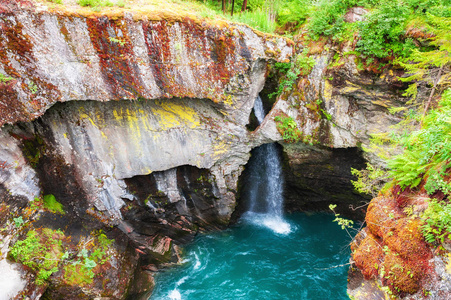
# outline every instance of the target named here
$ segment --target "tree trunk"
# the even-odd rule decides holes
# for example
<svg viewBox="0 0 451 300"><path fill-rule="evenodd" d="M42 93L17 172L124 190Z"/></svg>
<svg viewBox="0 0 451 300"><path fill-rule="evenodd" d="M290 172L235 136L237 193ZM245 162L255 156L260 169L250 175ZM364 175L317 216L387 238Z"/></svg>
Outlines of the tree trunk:
<svg viewBox="0 0 451 300"><path fill-rule="evenodd" d="M241 11L242 12L246 11L247 7L247 0L244 0L243 3Z"/></svg>
<svg viewBox="0 0 451 300"><path fill-rule="evenodd" d="M234 8L235 0L232 0L232 7L231 12L231 16L233 16Z"/></svg>
<svg viewBox="0 0 451 300"><path fill-rule="evenodd" d="M226 0L222 0L222 10L224 15L226 12L225 6L226 2Z"/></svg>

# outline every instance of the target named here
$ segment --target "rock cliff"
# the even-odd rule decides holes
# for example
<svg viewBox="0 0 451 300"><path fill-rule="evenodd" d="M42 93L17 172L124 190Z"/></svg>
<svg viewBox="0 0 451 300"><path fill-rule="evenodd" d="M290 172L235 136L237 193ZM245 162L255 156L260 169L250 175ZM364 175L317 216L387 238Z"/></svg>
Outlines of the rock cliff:
<svg viewBox="0 0 451 300"><path fill-rule="evenodd" d="M108 271L112 289L99 290L96 286L103 285L99 275L106 258L98 262L91 279L81 283L73 281L73 270L66 266L51 271L50 287L35 285L32 280L23 293L37 300L44 291L47 297L90 298L103 296L121 299L128 294L132 297L144 297L152 286L150 272L160 265L177 261L177 244L188 241L198 230L222 228L227 225L234 209L238 178L255 144L246 128L254 100L264 84L268 61L286 61L293 53L293 43L289 40L259 33L246 26L197 19L192 16L150 11L121 11L103 15L84 10L53 10L28 2L5 1L0 6L0 73L4 75L0 85L0 127L1 195L4 211L12 216L4 219L2 225L11 229L2 238L2 253L7 254L9 246L27 231L63 229L72 239L61 246L69 254L97 236L99 231L106 232L109 239L114 240L114 251L89 242L91 256L98 249L113 251L106 263L114 267ZM51 194L62 206L64 214L52 211L46 201ZM134 284L128 288L138 261L144 270L137 268ZM41 271L32 267L37 276L38 281ZM45 246L50 240L40 240Z"/></svg>
<svg viewBox="0 0 451 300"><path fill-rule="evenodd" d="M17 240L32 239L25 233L34 231L49 239L36 241L47 246L56 236L63 242L53 254L63 262L43 285L35 284L41 272L29 266L23 270L29 280L21 294L37 300L44 294L52 299L72 299L106 297L113 299L146 299L153 284L152 274L159 268L179 261L178 245L188 241L199 231L221 229L228 225L236 209L240 175L249 158L252 149L264 143L278 142L282 145L285 163L287 210L324 209L334 199L342 212L366 199L352 190L350 167L361 168L371 156L365 156L359 148L368 143L370 135L397 122L398 118L388 113L387 107L401 105L405 101L400 90L404 86L395 79L400 71L387 69L381 72L359 69L354 55L343 55L351 49L351 44L336 46L320 41L308 47L315 64L311 72L298 78L291 90L281 94L263 122L255 131L246 128L256 96L263 89L274 62L288 61L308 46L288 39L260 33L244 25L198 19L188 14L150 10L134 10L120 9L102 13L79 9L53 9L27 1L11 1L0 2L0 73L4 79L0 81L0 206L2 233L1 254L6 257ZM276 116L292 118L301 135L298 143L285 142ZM81 282L74 280L79 273L91 274L81 267L71 269L71 262L81 261L94 260L93 273ZM55 203L48 199L56 199L64 212L55 210Z"/></svg>

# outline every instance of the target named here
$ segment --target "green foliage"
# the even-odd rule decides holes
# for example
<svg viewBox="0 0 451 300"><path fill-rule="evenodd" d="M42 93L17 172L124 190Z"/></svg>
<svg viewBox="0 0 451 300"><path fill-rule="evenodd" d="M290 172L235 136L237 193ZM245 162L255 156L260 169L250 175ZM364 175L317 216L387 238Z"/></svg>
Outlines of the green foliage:
<svg viewBox="0 0 451 300"><path fill-rule="evenodd" d="M49 210L51 212L56 213L65 214L65 212L62 204L57 201L54 195L50 194L48 195L44 195L43 200L43 204L45 209Z"/></svg>
<svg viewBox="0 0 451 300"><path fill-rule="evenodd" d="M110 259L109 248L113 241L107 238L105 234L101 232L94 232L91 237L86 241L82 240L79 244L79 251L75 254L68 245L68 240L62 231L45 228L41 229L30 230L24 240L17 241L11 248L9 254L12 259L28 267L36 273L36 284L43 286L51 275L61 269L64 269L63 278L68 284L84 286L91 283L93 279L96 275L95 271L98 265L103 265Z"/></svg>
<svg viewBox="0 0 451 300"><path fill-rule="evenodd" d="M340 215L335 212L335 209L337 205L331 204L330 203L329 207L334 213L336 218L333 221L338 223L340 225L342 229L344 229L348 228L348 229L352 228L354 223L352 220L346 219L339 217Z"/></svg>
<svg viewBox="0 0 451 300"><path fill-rule="evenodd" d="M376 10L369 14L364 21L359 24L359 28L360 40L358 41L356 50L367 56L374 56L380 58L395 55L408 56L415 46L412 40L404 38L406 22L409 16L410 12L409 8L401 2L395 1L384 1L382 5Z"/></svg>
<svg viewBox="0 0 451 300"><path fill-rule="evenodd" d="M38 90L38 88L36 84L32 81L31 80L28 84L28 87L30 91L32 94L36 94Z"/></svg>
<svg viewBox="0 0 451 300"><path fill-rule="evenodd" d="M424 178L426 191L431 194L438 190L440 190L446 194L450 192L450 184L444 179L446 171L451 165L451 91L449 90L442 95L442 99L438 108L430 111L428 115L424 119L422 128L403 137L400 142L405 148L403 153L394 157L387 162L391 170L389 172L401 187L408 187L415 188Z"/></svg>
<svg viewBox="0 0 451 300"><path fill-rule="evenodd" d="M295 60L295 65L297 70L298 69L301 76L309 75L316 63L316 61L312 58L308 56L308 50L309 49L305 48L302 53L298 54ZM298 77L296 76L295 80Z"/></svg>
<svg viewBox="0 0 451 300"><path fill-rule="evenodd" d="M20 216L16 218L13 218L13 220L15 224L16 227L19 228L24 224L24 221L22 216Z"/></svg>
<svg viewBox="0 0 451 300"><path fill-rule="evenodd" d="M63 3L62 0L46 0L49 2L57 4L62 4Z"/></svg>
<svg viewBox="0 0 451 300"><path fill-rule="evenodd" d="M89 248L82 248L79 252L74 260L64 266L64 280L69 284L83 286L90 284L95 276L95 268L99 265L103 265L110 259L110 255L108 254L110 245L115 241L108 239L106 235L102 232L94 233L95 239L88 244Z"/></svg>
<svg viewBox="0 0 451 300"><path fill-rule="evenodd" d="M305 48L302 53L298 54L295 59L292 63L275 63L275 67L280 73L285 75L280 82L277 90L267 96L270 98L280 95L285 91L291 91L293 85L296 81L299 76L300 75L304 76L309 74L313 68L316 63L314 59L308 56L308 50L309 49Z"/></svg>
<svg viewBox="0 0 451 300"><path fill-rule="evenodd" d="M335 208L338 206L334 204L330 204L329 207L330 210L334 213L335 217L336 218L332 221L335 222L337 222L340 227L347 232L347 233L353 240L353 236L350 234L349 229L352 229L354 224L355 223L351 220L340 217L340 214L336 213Z"/></svg>
<svg viewBox="0 0 451 300"><path fill-rule="evenodd" d="M246 11L242 13L236 14L231 20L247 24L252 27L260 31L270 33L274 32L276 28L276 23L268 17L268 13L263 9L260 8L253 11Z"/></svg>
<svg viewBox="0 0 451 300"><path fill-rule="evenodd" d="M378 193L388 178L388 174L383 170L374 166L368 163L366 169L361 170L357 170L351 167L351 174L357 177L357 180L350 180L354 187L359 193L372 195L374 198Z"/></svg>
<svg viewBox="0 0 451 300"><path fill-rule="evenodd" d="M440 92L445 88L451 86L451 73L449 69L451 65L451 19L442 17L433 16L428 13L426 20L428 31L434 35L430 39L429 44L434 48L423 51L419 49L415 49L409 57L397 60L397 63L406 69L409 76L399 79L403 82L413 82L406 91L405 95L410 96L415 99L417 95L419 84L424 88L427 86L437 88Z"/></svg>
<svg viewBox="0 0 451 300"><path fill-rule="evenodd" d="M115 4L108 0L78 0L78 5L86 7L86 6L93 7L99 7L104 6L111 7Z"/></svg>
<svg viewBox="0 0 451 300"><path fill-rule="evenodd" d="M438 202L435 198L429 201L429 205L423 214L421 218L425 220L425 224L422 227L422 231L426 241L430 243L439 242L443 243L446 238L451 239L451 203Z"/></svg>
<svg viewBox="0 0 451 300"><path fill-rule="evenodd" d="M311 35L314 37L317 37L321 35L331 36L340 31L344 23L344 15L347 8L347 1L334 0L336 1L320 1L318 5L314 7L314 11L311 15L311 19L308 25L307 25Z"/></svg>
<svg viewBox="0 0 451 300"><path fill-rule="evenodd" d="M299 68L293 66L293 64L289 63L275 63L276 70L277 68L281 74L285 73L285 77L280 81L278 88L276 91L268 95L269 98L282 94L282 92L287 91L291 91L293 85L301 72Z"/></svg>
<svg viewBox="0 0 451 300"><path fill-rule="evenodd" d="M287 24L287 23L292 24L296 26L301 25L305 22L311 12L311 5L310 7L311 1L309 0L290 0L282 3L278 11L277 22L279 26L283 26Z"/></svg>
<svg viewBox="0 0 451 300"><path fill-rule="evenodd" d="M36 272L36 285L44 285L46 281L53 273L58 271L58 267L59 261L63 254L62 248L60 240L64 235L61 231L58 230L54 231L45 227L40 234L35 230L29 231L25 240L16 242L12 248L11 246L10 254L11 258L23 264Z"/></svg>
<svg viewBox="0 0 451 300"><path fill-rule="evenodd" d="M285 142L290 143L294 143L299 142L302 136L302 135L301 131L297 128L297 125L294 119L290 117L278 116L277 115L274 119L276 123L276 126L279 131L282 135L283 138Z"/></svg>
<svg viewBox="0 0 451 300"><path fill-rule="evenodd" d="M0 83L9 82L7 81L13 80L13 78L8 76L1 73L0 74Z"/></svg>
<svg viewBox="0 0 451 300"><path fill-rule="evenodd" d="M109 37L109 40L114 43L121 44L119 45L124 46L126 42L124 40L112 37Z"/></svg>
<svg viewBox="0 0 451 300"><path fill-rule="evenodd" d="M315 102L317 108L316 109L316 110L321 112L321 115L325 117L328 121L332 121L332 115L329 114L326 110L321 107L321 104L324 102L320 99L317 99ZM334 126L335 126L335 124L331 124Z"/></svg>

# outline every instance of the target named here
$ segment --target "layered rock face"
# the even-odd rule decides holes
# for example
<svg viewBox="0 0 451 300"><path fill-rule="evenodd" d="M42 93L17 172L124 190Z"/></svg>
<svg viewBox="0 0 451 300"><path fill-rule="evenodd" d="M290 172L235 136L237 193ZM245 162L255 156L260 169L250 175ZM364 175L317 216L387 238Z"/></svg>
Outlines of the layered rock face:
<svg viewBox="0 0 451 300"><path fill-rule="evenodd" d="M96 288L104 285L96 272L92 283L74 284L66 267L53 273L49 286L35 286L31 280L24 293L36 300L45 292L47 297L90 298L103 296L121 300L127 295L146 298L153 280L148 272L163 264L177 261L177 244L188 241L199 230L222 228L227 225L234 208L238 178L253 146L252 135L245 127L257 93L262 89L268 60L286 61L292 54L291 41L257 33L245 26L200 21L187 16L171 15L157 17L151 12L131 13L123 12L110 16L40 10L32 6L19 9L20 3L12 1L1 5L0 71L6 79L1 82L0 107L1 141L0 158L1 198L5 201L5 213L22 216L28 230L61 229L73 239L62 245L71 249L90 240L95 231L102 230L115 240L109 263L113 268L109 271L110 284L103 290ZM64 206L65 214L61 215L27 203L51 194ZM3 238L3 253L8 253L8 246L20 236L12 229ZM135 273L135 283L128 289L139 258L141 267ZM12 218L5 218L3 226L11 226Z"/></svg>
<svg viewBox="0 0 451 300"><path fill-rule="evenodd" d="M9 77L2 85L0 124L30 121L41 115L54 103L72 100L139 100L132 102L96 103L91 101L60 106L33 125L24 125L23 136L15 135L12 147L17 147L25 137L39 136L55 151L59 153L66 164L74 166L85 190L98 210L108 212L109 217L120 218L121 196L129 198L121 187L125 187L122 179L190 164L201 168L212 168L226 177L245 163L250 146L246 145L248 133L244 129L256 95L263 85L266 66L264 61L270 59L287 60L292 52L288 40L255 34L249 27L211 24L181 16L168 16L155 21L153 13L123 13L113 16L85 16L67 12L49 12L30 9L14 10L14 4L2 6L1 72ZM22 180L21 184L27 185L27 196L30 200L39 193L37 187ZM5 145L17 129L3 127ZM219 167L220 163L234 156L237 163L229 167ZM4 161L8 164L19 159L5 156ZM34 172L25 172L31 181ZM226 182L220 186L226 195ZM20 189L12 184L7 190ZM174 97L183 99L161 100ZM238 147L236 151L230 151L232 147Z"/></svg>
<svg viewBox="0 0 451 300"><path fill-rule="evenodd" d="M21 9L11 0L1 6L1 58L0 71L12 79L2 84L0 125L22 121L29 121L43 114L53 103L74 100L94 100L101 101L144 98L149 99L184 97L206 99L221 104L224 111L241 123L246 123L252 102L262 85L264 70L257 71L259 61L268 59L285 60L291 56L292 49L285 39L259 35L246 26L230 26L225 23L212 24L181 15L162 15L157 12L120 12L110 16L77 12L50 12L33 9Z"/></svg>
<svg viewBox="0 0 451 300"><path fill-rule="evenodd" d="M36 286L30 279L25 294L36 300L44 293L52 299L73 299L103 297L114 299L146 299L153 283L152 271L178 260L178 245L188 241L199 231L225 228L235 210L239 177L249 158L251 149L264 143L279 142L283 148L285 165L287 210L322 209L335 200L345 212L349 204L358 205L363 198L352 190L350 167L362 168L365 161L359 146L368 143L369 135L399 121L385 108L402 104L396 71L374 73L358 69L352 55L333 61L335 51L347 51L320 44L310 55L317 62L310 74L299 78L292 90L281 95L261 125L254 132L246 129L255 98L264 85L269 63L289 60L295 48L292 41L256 32L245 26L197 19L186 15L166 14L149 11L120 11L106 15L83 11L49 11L43 7L37 8L27 1L8 1L0 3L0 73L8 79L0 81L0 189L2 221L2 253L5 257L9 248L26 230L14 225L14 218L23 215L27 230L40 228L63 229L66 235L74 238L67 245L71 250L93 238L93 231L103 230L114 242L110 248L109 271L99 265L92 283L75 284L67 279L67 269L59 270L50 277L50 286ZM303 136L299 143L285 143L275 120L276 116L292 117ZM29 203L51 193L62 204L66 214L60 215ZM109 285L99 276L108 272ZM324 197L336 197L326 202Z"/></svg>
<svg viewBox="0 0 451 300"><path fill-rule="evenodd" d="M374 153L358 150L368 146L372 134L389 131L390 126L398 123L401 119L389 112L388 107L400 107L408 100L402 95L405 84L396 79L403 74L402 70L387 69L378 71L358 67L358 59L353 55L340 55L352 50L352 43L344 43L338 47L322 42L309 45L309 57L315 59L315 65L308 75L300 76L293 86L291 91L284 92L279 98L261 126L256 131L256 141L261 142L278 141L283 130L278 128L277 116L284 118L289 117L293 119L300 134L300 143L281 143L284 148L287 208L291 210L310 209L326 209L331 202L337 202L339 212L363 219L365 212L365 208L354 211L349 209L349 204L356 208L370 199L355 193L350 180L356 179L350 173L350 167L358 169L365 168L365 162L369 161L375 165L383 165ZM301 45L298 53L304 51Z"/></svg>

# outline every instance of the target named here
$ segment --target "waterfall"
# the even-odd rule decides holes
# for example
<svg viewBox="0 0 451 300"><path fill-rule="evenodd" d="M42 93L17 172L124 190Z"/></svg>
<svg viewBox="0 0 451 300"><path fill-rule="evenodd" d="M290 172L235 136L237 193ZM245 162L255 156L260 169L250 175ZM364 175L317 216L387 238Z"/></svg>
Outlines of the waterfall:
<svg viewBox="0 0 451 300"><path fill-rule="evenodd" d="M249 177L249 183L247 186L247 196L249 205L248 210L244 215L245 219L258 225L267 227L279 234L287 234L291 231L290 226L283 218L283 178L280 159L275 144L264 144L253 151L253 162L250 166ZM255 102L254 109L254 113L260 125L263 122L265 115L261 98L258 96Z"/></svg>

